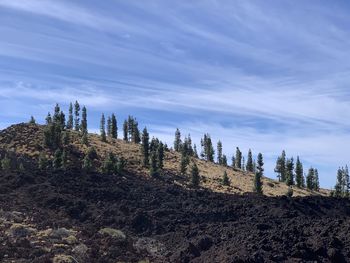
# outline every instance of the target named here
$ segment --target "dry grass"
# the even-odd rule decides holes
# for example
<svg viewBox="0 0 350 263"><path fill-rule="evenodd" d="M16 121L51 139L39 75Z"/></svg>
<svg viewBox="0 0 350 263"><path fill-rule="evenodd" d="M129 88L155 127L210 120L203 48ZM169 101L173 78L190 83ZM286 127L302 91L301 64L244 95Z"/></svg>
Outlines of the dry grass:
<svg viewBox="0 0 350 263"><path fill-rule="evenodd" d="M234 193L241 194L252 191L253 181L253 174L234 169L230 167L225 167L212 163L197 159L192 159L198 166L202 180L201 181L201 186L217 192ZM15 151L21 154L25 154L34 158L38 158L40 152L45 151L48 157L52 157L52 153L43 147L43 126L23 124L18 125L14 125L5 130L0 133L0 147L8 150ZM90 146L94 146L101 160L108 152L112 152L119 156L127 160L127 170L139 175L148 176L148 170L141 166L142 156L140 146L132 143L128 143L119 139L108 139L108 142L102 142L99 136L94 134L89 134L88 138ZM188 183L189 175L183 176L178 175L181 154L171 151L165 153L164 172L167 176L173 176L175 183L179 184L185 187ZM266 196L274 196L285 195L288 190L288 186L275 180L268 178L263 178L263 191ZM79 133L72 131L71 134L72 145L75 150L83 154L87 151L88 147L80 143L81 139ZM329 190L323 189L318 193L293 187L294 192L293 196L322 195L329 195ZM230 186L222 186L221 181L224 171L226 171L231 182Z"/></svg>

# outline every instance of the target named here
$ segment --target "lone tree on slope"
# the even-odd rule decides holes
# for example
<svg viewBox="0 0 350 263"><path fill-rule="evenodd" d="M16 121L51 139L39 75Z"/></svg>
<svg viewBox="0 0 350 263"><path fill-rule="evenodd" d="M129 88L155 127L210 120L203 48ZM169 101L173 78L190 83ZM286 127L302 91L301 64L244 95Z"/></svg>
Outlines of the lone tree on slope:
<svg viewBox="0 0 350 263"><path fill-rule="evenodd" d="M254 192L259 193L257 194L261 194L263 193L262 186L262 178L264 170L263 165L264 165L263 161L263 157L261 153L259 153L257 159L257 165L256 170L257 170L255 174L254 181Z"/></svg>

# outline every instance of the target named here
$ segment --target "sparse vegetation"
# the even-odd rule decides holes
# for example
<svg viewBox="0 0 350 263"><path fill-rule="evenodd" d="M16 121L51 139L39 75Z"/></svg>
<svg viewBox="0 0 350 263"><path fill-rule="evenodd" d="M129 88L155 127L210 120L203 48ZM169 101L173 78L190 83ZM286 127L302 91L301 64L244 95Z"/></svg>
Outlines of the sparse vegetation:
<svg viewBox="0 0 350 263"><path fill-rule="evenodd" d="M223 175L222 182L224 186L229 186L230 185L230 181L227 174L226 170L225 170Z"/></svg>
<svg viewBox="0 0 350 263"><path fill-rule="evenodd" d="M11 160L6 154L3 159L1 161L1 168L6 171L9 171L11 168Z"/></svg>

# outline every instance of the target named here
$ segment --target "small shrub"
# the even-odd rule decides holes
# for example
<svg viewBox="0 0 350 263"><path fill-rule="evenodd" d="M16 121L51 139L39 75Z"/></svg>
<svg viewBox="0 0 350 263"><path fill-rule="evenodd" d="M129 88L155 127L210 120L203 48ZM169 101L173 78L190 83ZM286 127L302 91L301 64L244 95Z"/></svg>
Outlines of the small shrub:
<svg viewBox="0 0 350 263"><path fill-rule="evenodd" d="M225 170L223 176L222 180L222 184L226 186L229 186L230 185L230 181L226 171Z"/></svg>
<svg viewBox="0 0 350 263"><path fill-rule="evenodd" d="M286 194L287 197L292 197L293 195L293 189L290 187L289 187Z"/></svg>
<svg viewBox="0 0 350 263"><path fill-rule="evenodd" d="M11 158L10 160L6 154L4 158L4 159L1 160L1 166L3 170L8 171L11 169Z"/></svg>

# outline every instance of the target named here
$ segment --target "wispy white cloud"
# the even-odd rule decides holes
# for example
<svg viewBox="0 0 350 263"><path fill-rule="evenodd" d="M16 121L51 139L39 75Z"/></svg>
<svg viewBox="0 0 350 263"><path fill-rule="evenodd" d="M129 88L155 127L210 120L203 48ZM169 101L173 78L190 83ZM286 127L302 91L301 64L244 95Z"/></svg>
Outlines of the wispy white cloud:
<svg viewBox="0 0 350 263"><path fill-rule="evenodd" d="M79 88L62 87L58 88L50 88L50 89L39 87L34 87L21 82L15 84L15 86L9 87L0 87L0 98L4 100L12 100L16 99L41 101L55 103L66 103L71 101L75 101L78 97L81 103L87 106L96 107L111 103L111 99L103 93L93 87L85 86L84 85Z"/></svg>
<svg viewBox="0 0 350 263"><path fill-rule="evenodd" d="M101 15L98 15L90 10L74 4L71 2L58 1L44 0L30 0L26 1L14 0L0 0L0 6L34 14L43 15L57 19L67 22L94 28L97 29L110 29L114 27L118 28L122 27L127 29L127 25L119 22L118 20Z"/></svg>
<svg viewBox="0 0 350 263"><path fill-rule="evenodd" d="M270 172L276 154L284 148L292 155L299 154L310 164L323 166L321 176L326 176L326 172L346 162L344 147L348 141L350 100L349 82L350 58L348 47L350 42L348 8L339 3L331 4L321 1L319 5L286 1L282 4L275 1L217 1L213 0L165 2L156 0L107 3L103 2L35 0L0 0L0 34L7 37L0 40L0 114L2 119L21 120L22 114L45 114L54 102L65 103L76 99L90 107L91 130L98 128L98 116L103 111L117 111L118 115L135 114L156 134L171 142L175 126L187 130L198 140L201 134L207 131L216 139L224 140L225 150L239 144L245 152L250 147L265 154ZM330 185L331 179L322 178Z"/></svg>

